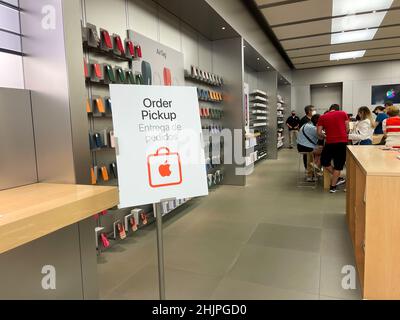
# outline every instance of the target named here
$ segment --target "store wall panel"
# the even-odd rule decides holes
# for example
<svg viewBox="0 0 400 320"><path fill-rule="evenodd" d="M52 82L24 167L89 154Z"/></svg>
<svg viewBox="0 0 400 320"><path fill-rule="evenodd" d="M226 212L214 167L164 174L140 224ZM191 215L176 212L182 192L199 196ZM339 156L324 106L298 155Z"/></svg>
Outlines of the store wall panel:
<svg viewBox="0 0 400 320"><path fill-rule="evenodd" d="M198 40L199 46L199 67L204 69L205 70L210 71L213 69L212 62L212 42L211 42L205 38L200 35L199 36Z"/></svg>
<svg viewBox="0 0 400 320"><path fill-rule="evenodd" d="M30 92L27 90L23 90L0 88L0 149L1 155L0 178L0 190L6 189L37 182L36 160L33 133L32 116Z"/></svg>
<svg viewBox="0 0 400 320"><path fill-rule="evenodd" d="M189 70L191 65L199 66L199 51L198 36L196 32L186 24L182 23L181 25L182 47L182 52L184 56L184 65L185 69Z"/></svg>
<svg viewBox="0 0 400 320"><path fill-rule="evenodd" d="M176 50L181 51L181 40L180 23L178 19L174 16L162 8L160 6L158 10L159 20L159 42L163 44Z"/></svg>
<svg viewBox="0 0 400 320"><path fill-rule="evenodd" d="M297 70L293 72L293 84L295 87L316 84L343 82L343 106L344 110L350 113L355 113L359 107L364 105L371 106L371 87L374 85L400 83L400 61L392 61L388 62L382 62L361 64L340 66L305 70ZM301 100L301 92L295 91L296 104ZM297 105L297 108L301 108L302 106Z"/></svg>
<svg viewBox="0 0 400 320"><path fill-rule="evenodd" d="M129 24L129 28L134 30L154 40L159 41L159 28L157 6L153 1L143 0L129 0L128 2Z"/></svg>
<svg viewBox="0 0 400 320"><path fill-rule="evenodd" d="M127 25L126 4L125 0L115 0L111 1L107 0L83 0L85 4L86 8L86 14L87 22L94 24L99 28L101 27L106 29L111 33L109 34L115 33L119 34L123 38L125 38L126 34Z"/></svg>
<svg viewBox="0 0 400 320"><path fill-rule="evenodd" d="M291 70L273 44L266 36L264 32L247 9L241 0L206 0L209 5L215 10L253 47L281 74L288 80L291 81Z"/></svg>
<svg viewBox="0 0 400 320"><path fill-rule="evenodd" d="M26 89L32 90L32 102L39 181L48 182L71 183L76 182L73 154L73 147L71 129L71 118L69 101L68 78L65 51L63 18L55 19L55 28L46 29L42 27L42 8L46 5L52 5L55 10L57 17L62 17L62 4L60 0L39 1L21 0L20 5L23 10L21 14L22 43L26 56L23 61Z"/></svg>
<svg viewBox="0 0 400 320"><path fill-rule="evenodd" d="M236 151L243 156L245 151L244 148L244 121L243 94L243 77L244 71L243 48L243 43L241 38L235 38L231 39L213 41L213 60L214 72L220 75L224 78L224 91L229 93L223 104L224 110L224 127L232 130L232 136L235 129L242 130L243 136L242 143L235 141L233 151L234 153L237 147ZM246 164L236 163L225 165L226 170L224 184L243 186L246 184L246 176L239 174ZM225 149L227 144L225 141ZM233 152L232 159L234 159Z"/></svg>
<svg viewBox="0 0 400 320"><path fill-rule="evenodd" d="M23 65L21 56L0 52L0 70L2 71L0 74L0 87L13 88L22 89L24 88Z"/></svg>

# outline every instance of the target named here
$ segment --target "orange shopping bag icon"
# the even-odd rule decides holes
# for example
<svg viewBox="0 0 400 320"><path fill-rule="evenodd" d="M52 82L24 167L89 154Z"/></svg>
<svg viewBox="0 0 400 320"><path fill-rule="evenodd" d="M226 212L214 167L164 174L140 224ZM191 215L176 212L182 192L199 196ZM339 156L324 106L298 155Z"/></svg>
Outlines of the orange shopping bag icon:
<svg viewBox="0 0 400 320"><path fill-rule="evenodd" d="M180 157L178 153L171 153L169 149L165 147L162 147L157 150L155 154L149 155L147 159L148 172L149 184L152 188L164 187L169 186L178 185L182 183L182 171Z"/></svg>

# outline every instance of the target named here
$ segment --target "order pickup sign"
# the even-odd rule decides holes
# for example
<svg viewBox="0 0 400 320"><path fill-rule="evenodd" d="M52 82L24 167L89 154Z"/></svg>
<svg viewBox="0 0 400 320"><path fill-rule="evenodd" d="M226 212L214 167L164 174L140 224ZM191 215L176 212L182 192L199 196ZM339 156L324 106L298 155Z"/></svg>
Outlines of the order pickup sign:
<svg viewBox="0 0 400 320"><path fill-rule="evenodd" d="M191 87L151 86L111 85L110 89L112 105L114 132L117 143L117 159L120 199L120 208L160 202L161 200L173 198L187 198L208 195L207 179L202 142L200 116L196 89Z"/></svg>

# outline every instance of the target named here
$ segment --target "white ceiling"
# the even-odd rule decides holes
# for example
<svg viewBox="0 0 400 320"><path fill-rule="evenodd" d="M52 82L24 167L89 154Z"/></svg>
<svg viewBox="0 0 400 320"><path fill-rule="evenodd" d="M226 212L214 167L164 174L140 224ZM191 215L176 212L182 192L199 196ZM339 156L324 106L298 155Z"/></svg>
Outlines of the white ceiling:
<svg viewBox="0 0 400 320"><path fill-rule="evenodd" d="M255 0L259 10L263 15L296 69L300 69L367 62L393 60L400 59L400 0L393 0L390 9L378 10L377 14L384 15L383 21L379 25L368 29L377 31L372 40L335 44L331 44L332 28L332 21L338 22L339 18L333 16L333 0ZM362 58L334 61L330 61L330 53L366 50L365 54ZM371 15L371 11L356 14L362 24L367 18L367 14ZM365 1L378 3L382 0L346 0L350 2Z"/></svg>

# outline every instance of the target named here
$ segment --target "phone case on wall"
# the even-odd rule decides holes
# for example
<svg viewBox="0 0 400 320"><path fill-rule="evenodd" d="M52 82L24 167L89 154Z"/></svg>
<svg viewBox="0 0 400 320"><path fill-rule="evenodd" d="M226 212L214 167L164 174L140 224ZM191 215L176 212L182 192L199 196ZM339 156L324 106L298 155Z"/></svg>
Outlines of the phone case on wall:
<svg viewBox="0 0 400 320"><path fill-rule="evenodd" d="M115 179L118 179L117 164L114 162L113 161L110 165L110 171L112 175Z"/></svg>
<svg viewBox="0 0 400 320"><path fill-rule="evenodd" d="M97 31L97 27L95 25L88 23L87 22L86 27L88 30L88 42L87 40L88 46L96 48L99 46L100 42L100 38Z"/></svg>
<svg viewBox="0 0 400 320"><path fill-rule="evenodd" d="M104 67L105 79L106 83L115 83L116 81L114 71L111 65L105 64Z"/></svg>
<svg viewBox="0 0 400 320"><path fill-rule="evenodd" d="M112 40L110 36L108 31L104 29L100 29L100 35L101 39L100 44L100 48L105 51L109 51L108 52L113 50L113 45Z"/></svg>
<svg viewBox="0 0 400 320"><path fill-rule="evenodd" d="M131 58L135 58L135 50L133 42L131 40L127 39L126 41L125 39L125 47L126 57Z"/></svg>
<svg viewBox="0 0 400 320"><path fill-rule="evenodd" d="M92 110L91 105L89 99L87 99L86 102L86 112L88 113L92 113Z"/></svg>
<svg viewBox="0 0 400 320"><path fill-rule="evenodd" d="M96 98L95 99L95 104L98 112L101 113L105 113L105 109L103 99L100 97Z"/></svg>
<svg viewBox="0 0 400 320"><path fill-rule="evenodd" d="M111 148L115 148L116 146L114 132L112 129L109 134L110 136L110 146Z"/></svg>
<svg viewBox="0 0 400 320"><path fill-rule="evenodd" d="M137 74L135 75L136 83L137 84L144 85L145 83L144 84L144 79L142 75L143 74Z"/></svg>
<svg viewBox="0 0 400 320"><path fill-rule="evenodd" d="M103 166L100 168L101 172L103 181L109 181L109 176L107 168L104 166Z"/></svg>
<svg viewBox="0 0 400 320"><path fill-rule="evenodd" d="M126 83L126 79L124 70L122 68L118 67L114 69L116 70L115 71L117 78L117 83L121 84L125 84Z"/></svg>
<svg viewBox="0 0 400 320"><path fill-rule="evenodd" d="M108 130L107 129L103 129L101 132L102 134L102 138L104 146L104 147L108 147L110 145L109 142Z"/></svg>
<svg viewBox="0 0 400 320"><path fill-rule="evenodd" d="M88 64L86 60L84 59L83 58L84 68L84 75L86 79L90 78L90 74Z"/></svg>
<svg viewBox="0 0 400 320"><path fill-rule="evenodd" d="M172 79L171 70L168 68L164 68L163 72L164 80L164 85L167 86L172 86Z"/></svg>
<svg viewBox="0 0 400 320"><path fill-rule="evenodd" d="M135 57L138 58L142 58L142 50L140 45L136 45L135 48Z"/></svg>
<svg viewBox="0 0 400 320"><path fill-rule="evenodd" d="M104 146L101 135L100 133L95 133L94 135L95 147L98 148L103 148Z"/></svg>
<svg viewBox="0 0 400 320"><path fill-rule="evenodd" d="M93 64L92 62L91 69L93 70L91 79L94 81L99 81L104 79L104 76L102 68L100 64L96 62L94 62Z"/></svg>
<svg viewBox="0 0 400 320"><path fill-rule="evenodd" d="M144 85L152 85L152 69L150 63L146 61L142 61L141 67L143 80L144 81Z"/></svg>
<svg viewBox="0 0 400 320"><path fill-rule="evenodd" d="M127 80L128 84L136 84L135 76L134 75L132 71L131 70L127 70L126 73Z"/></svg>
<svg viewBox="0 0 400 320"><path fill-rule="evenodd" d="M111 99L110 97L106 97L104 98L105 102L105 112L108 114L112 114L112 108Z"/></svg>
<svg viewBox="0 0 400 320"><path fill-rule="evenodd" d="M92 185L96 185L97 183L97 167L93 167L89 170L91 171L91 183Z"/></svg>
<svg viewBox="0 0 400 320"><path fill-rule="evenodd" d="M114 49L114 53L118 55L123 56L125 55L125 51L123 43L120 36L116 34L113 34Z"/></svg>

